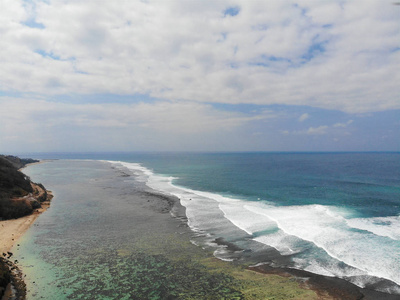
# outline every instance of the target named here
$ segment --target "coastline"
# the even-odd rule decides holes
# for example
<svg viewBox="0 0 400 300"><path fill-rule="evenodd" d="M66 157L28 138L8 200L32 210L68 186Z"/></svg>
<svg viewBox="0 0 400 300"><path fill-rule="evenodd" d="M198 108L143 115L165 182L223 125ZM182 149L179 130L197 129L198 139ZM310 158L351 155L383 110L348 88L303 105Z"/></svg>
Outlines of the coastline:
<svg viewBox="0 0 400 300"><path fill-rule="evenodd" d="M26 232L32 225L40 215L47 210L50 206L50 200L45 200L47 201L41 203L42 207L38 209L35 209L33 213L29 215L17 219L1 220L0 223L0 252L3 253L9 252L12 248L18 241ZM47 191L49 195L52 195L50 191Z"/></svg>
<svg viewBox="0 0 400 300"><path fill-rule="evenodd" d="M16 219L6 220L0 221L0 252L2 255L0 262L1 265L7 266L11 272L11 281L8 285L1 300L6 300L10 299L14 293L19 295L17 299L25 299L25 284L22 278L22 273L17 264L17 261L14 261L12 256L13 254L11 251L14 246L19 245L18 242L34 223L38 217L50 207L50 200L46 200L45 202L42 202L42 207L36 210L30 215ZM48 191L48 195L52 195L50 191Z"/></svg>
<svg viewBox="0 0 400 300"><path fill-rule="evenodd" d="M53 198L53 194L50 190L43 189L41 185L31 182L31 184L34 190L34 195L28 196L37 199L43 199L45 196L45 200L40 201L41 207L34 209L32 213L23 217L5 220L0 220L0 251L1 257L0 264L10 270L10 281L7 286L1 299L2 300L7 300L10 298L17 296L17 299L25 299L25 284L22 278L22 273L18 266L16 261L13 260L13 254L11 251L14 246L19 245L18 242L34 223L39 216L46 211L50 206L51 199ZM20 171L29 166L43 163L43 161L28 164L18 170Z"/></svg>
<svg viewBox="0 0 400 300"><path fill-rule="evenodd" d="M19 218L15 219L3 220L0 221L0 253L5 253L11 250L14 245L25 233L29 229L39 216L41 214L47 210L50 206L50 202L53 197L52 191L46 190L47 194L47 199L41 203L41 208L35 209L32 214ZM38 162L30 163L19 169L19 171L23 172L23 169L30 166L47 162L42 160ZM40 190L38 197L42 197L44 191L43 191L41 187L34 183L33 182L34 189Z"/></svg>

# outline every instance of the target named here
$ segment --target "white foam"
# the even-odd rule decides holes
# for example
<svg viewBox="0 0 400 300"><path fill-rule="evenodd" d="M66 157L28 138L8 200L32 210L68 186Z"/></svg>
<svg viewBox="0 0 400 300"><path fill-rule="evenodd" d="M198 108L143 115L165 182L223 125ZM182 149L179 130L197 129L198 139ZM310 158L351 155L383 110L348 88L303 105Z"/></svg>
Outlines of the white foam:
<svg viewBox="0 0 400 300"><path fill-rule="evenodd" d="M146 184L151 188L179 198L181 203L186 209L186 215L188 220L188 224L195 232L209 232L213 230L213 228L223 228L228 225L222 223L227 221L223 216L223 212L219 210L218 206L219 202L227 201L227 199L219 195L206 192L202 192L176 186L172 184L172 181L177 178L169 176L164 176L155 174L150 170L137 163L115 162L110 162L115 164L124 166L132 171L141 178L142 177L146 177Z"/></svg>
<svg viewBox="0 0 400 300"><path fill-rule="evenodd" d="M269 206L255 202L237 201L239 200L231 201L226 201L220 203L219 207L224 214L224 217L228 219L233 224L247 233L253 236L253 240L275 248L283 255L291 255L300 251L296 246L298 240L297 238L286 234L281 230L280 230L276 221L265 215L259 213L259 209Z"/></svg>
<svg viewBox="0 0 400 300"><path fill-rule="evenodd" d="M400 265L399 244L395 241L372 234L362 233L352 230L347 225L347 220L342 216L338 212L334 207L330 207L318 205L310 205L306 206L274 207L258 208L256 212L265 215L275 221L278 225L286 234L295 236L303 240L311 242L323 249L332 257L347 264L348 265L362 271L362 273L388 279L400 284L400 276L399 267ZM337 277L338 270L333 270L333 274ZM254 208L250 206L247 209L253 210Z"/></svg>
<svg viewBox="0 0 400 300"><path fill-rule="evenodd" d="M328 259L323 261L314 257L310 257L304 258L294 257L293 259L296 264L297 268L321 275L333 277L349 277L362 276L368 274L364 271L360 270L356 268L349 267L349 266L345 267L338 261L334 259ZM363 287L364 282L359 282L359 286Z"/></svg>
<svg viewBox="0 0 400 300"><path fill-rule="evenodd" d="M358 218L348 219L347 222L348 226L361 230L365 230L380 236L388 237L394 240L400 240L400 216L393 216L389 217L385 217L365 218Z"/></svg>
<svg viewBox="0 0 400 300"><path fill-rule="evenodd" d="M301 252L303 249L300 247L298 247L300 240L296 237L285 233L281 230L278 230L277 232L262 236L254 238L253 240L275 248L277 250L283 255L292 255Z"/></svg>
<svg viewBox="0 0 400 300"><path fill-rule="evenodd" d="M134 175L138 176L137 180L141 182L147 182L148 180L153 174L150 170L144 167L137 163L129 163L121 161L106 161L118 167L121 166L128 169L133 172Z"/></svg>
<svg viewBox="0 0 400 300"><path fill-rule="evenodd" d="M225 217L230 220L233 224L246 232L250 235L252 235L255 233L268 230L272 230L277 228L277 224L266 216L261 216L249 210L245 209L246 202L242 201L230 201L227 203L226 201L219 204L219 209L223 212Z"/></svg>

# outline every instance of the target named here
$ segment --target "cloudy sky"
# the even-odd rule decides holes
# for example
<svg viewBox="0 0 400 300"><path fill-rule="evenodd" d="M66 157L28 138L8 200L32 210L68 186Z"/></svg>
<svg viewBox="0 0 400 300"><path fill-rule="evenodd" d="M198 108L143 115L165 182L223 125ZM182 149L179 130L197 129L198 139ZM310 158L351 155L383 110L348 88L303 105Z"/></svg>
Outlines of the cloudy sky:
<svg viewBox="0 0 400 300"><path fill-rule="evenodd" d="M318 1L252 0L247 1L223 0L118 0L114 1L100 0L71 1L61 0L0 0L0 153L67 151L289 151L400 151L400 6L393 0Z"/></svg>

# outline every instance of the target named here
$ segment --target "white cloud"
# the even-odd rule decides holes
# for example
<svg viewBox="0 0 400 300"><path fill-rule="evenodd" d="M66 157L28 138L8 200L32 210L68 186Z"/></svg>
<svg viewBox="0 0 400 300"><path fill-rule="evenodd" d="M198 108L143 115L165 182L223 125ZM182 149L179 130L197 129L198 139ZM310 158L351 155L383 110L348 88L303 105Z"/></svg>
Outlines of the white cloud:
<svg viewBox="0 0 400 300"><path fill-rule="evenodd" d="M342 127L343 128L344 128L353 123L353 120L350 120L345 123L336 123L332 126L336 128Z"/></svg>
<svg viewBox="0 0 400 300"><path fill-rule="evenodd" d="M325 125L317 127L310 127L306 132L306 134L311 135L323 135L327 133L327 130L329 127Z"/></svg>
<svg viewBox="0 0 400 300"><path fill-rule="evenodd" d="M301 115L298 120L300 122L302 122L309 118L309 114L307 113L305 113Z"/></svg>
<svg viewBox="0 0 400 300"><path fill-rule="evenodd" d="M296 135L325 135L329 133L332 134L347 135L351 135L351 133L347 131L339 130L345 128L349 125L353 123L353 120L350 120L344 123L336 123L330 126L326 125L322 125L317 127L309 127L308 129L304 130L296 130L291 132L287 130L281 131L281 133L285 135L289 135L290 133ZM301 119L302 115L299 120L300 121L302 120Z"/></svg>
<svg viewBox="0 0 400 300"><path fill-rule="evenodd" d="M3 0L1 4L0 45L0 87L3 92L15 91L33 93L46 96L56 94L148 94L154 97L173 100L177 99L202 102L304 105L357 113L400 108L398 97L400 93L400 52L398 22L399 7L392 5L392 1L230 1L102 1L100 6L98 1L35 1L29 6L24 1ZM227 7L239 7L241 11L235 16L223 17ZM44 28L27 27L28 21L43 24Z"/></svg>
<svg viewBox="0 0 400 300"><path fill-rule="evenodd" d="M285 135L289 135L291 133L287 130L281 130L281 132L280 130L281 134Z"/></svg>

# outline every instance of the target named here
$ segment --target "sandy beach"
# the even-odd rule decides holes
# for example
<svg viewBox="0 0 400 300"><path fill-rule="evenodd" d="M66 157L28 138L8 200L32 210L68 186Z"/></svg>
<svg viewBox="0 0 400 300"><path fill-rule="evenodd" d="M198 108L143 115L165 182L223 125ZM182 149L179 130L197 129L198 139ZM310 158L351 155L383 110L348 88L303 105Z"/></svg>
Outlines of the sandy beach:
<svg viewBox="0 0 400 300"><path fill-rule="evenodd" d="M15 219L5 220L0 221L0 253L10 251L13 246L18 240L29 228L35 221L39 215L48 209L50 205L50 201L53 197L52 193L43 189L39 184L31 183L33 190L35 191L33 195L29 195L24 198L39 199L45 197L45 193L47 192L47 198L45 201L41 201L41 208L35 209L32 214L27 216ZM24 168L29 166L43 163L43 161L27 164L25 167L18 170L22 172Z"/></svg>
<svg viewBox="0 0 400 300"><path fill-rule="evenodd" d="M13 261L13 257L12 249L16 244L17 246L20 239L28 230L33 224L39 216L49 208L50 202L53 197L52 193L44 189L42 185L33 183L31 183L34 192L22 198L28 200L36 200L40 201L41 207L36 209L29 215L14 219L0 220L0 254L5 265L9 264L9 268L13 270L12 273L13 279L12 279L14 287L17 288L17 293L20 293L20 287L16 287L15 285L21 285L23 290L25 289L21 274L18 267ZM2 299L8 299L12 294L11 289L9 284ZM43 162L28 164L31 165L38 164ZM22 172L23 168L19 170Z"/></svg>
<svg viewBox="0 0 400 300"><path fill-rule="evenodd" d="M0 249L1 253L5 253L11 250L11 249L18 241L36 220L40 214L47 210L49 206L49 203L42 203L42 208L36 210L30 215L20 218L16 219L6 220L0 221Z"/></svg>
<svg viewBox="0 0 400 300"><path fill-rule="evenodd" d="M16 293L22 293L21 299L24 299L25 295L25 285L22 278L22 274L19 269L17 265L12 262L12 249L14 245L18 245L19 240L28 230L33 224L40 215L48 209L50 205L50 201L53 196L51 192L47 191L48 195L47 200L41 203L41 208L35 209L33 213L24 217L19 218L15 219L5 220L0 221L0 253L5 259L5 263L10 265L10 268L14 269L12 272L14 288L17 288ZM2 299L2 300L6 300L10 298L13 294L11 290L11 285L9 284Z"/></svg>
<svg viewBox="0 0 400 300"><path fill-rule="evenodd" d="M18 243L18 241L26 232L35 221L41 213L45 211L49 206L49 204L46 204L41 206L43 207L37 210L32 214L21 218L9 220L0 221L0 250L3 256L9 257L10 261L5 261L13 267L16 267L12 263L11 250L14 245ZM7 300L12 294L11 289L11 285L9 284L2 299L3 300ZM21 276L18 276L18 270L17 273L12 273L14 274L14 285L16 282L23 283Z"/></svg>

